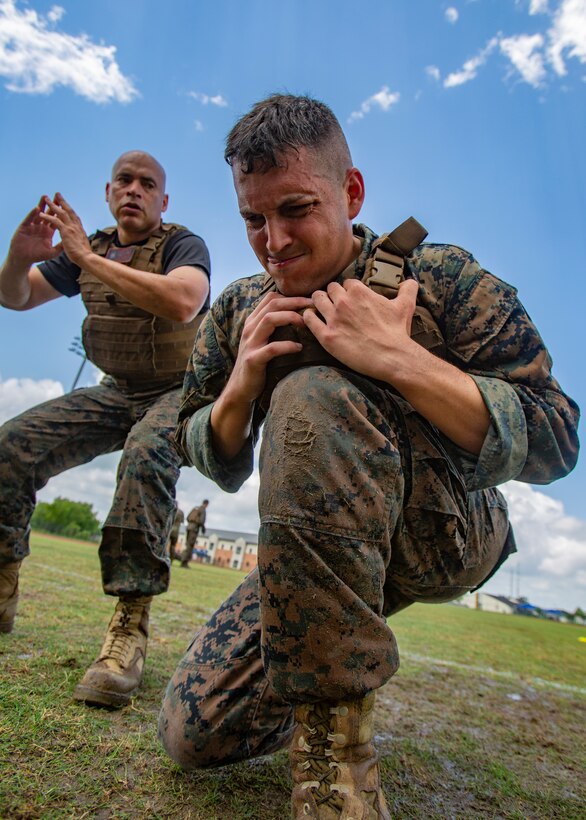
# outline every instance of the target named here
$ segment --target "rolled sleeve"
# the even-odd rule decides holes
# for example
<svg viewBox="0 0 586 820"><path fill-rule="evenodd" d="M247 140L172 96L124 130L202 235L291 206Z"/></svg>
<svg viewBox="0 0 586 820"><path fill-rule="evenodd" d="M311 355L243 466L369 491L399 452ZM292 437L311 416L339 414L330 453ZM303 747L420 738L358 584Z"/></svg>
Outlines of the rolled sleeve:
<svg viewBox="0 0 586 820"><path fill-rule="evenodd" d="M470 491L482 489L503 483L518 476L523 469L527 458L528 443L526 419L521 402L513 386L499 379L471 374L481 393L491 418L491 423L484 442L468 487Z"/></svg>
<svg viewBox="0 0 586 820"><path fill-rule="evenodd" d="M232 493L236 492L253 472L254 457L253 439L249 439L237 456L229 462L222 461L214 451L212 440L212 431L210 418L213 406L213 404L201 408L189 419L185 425L183 436L183 446L191 464L197 468L201 473L215 482L222 490Z"/></svg>

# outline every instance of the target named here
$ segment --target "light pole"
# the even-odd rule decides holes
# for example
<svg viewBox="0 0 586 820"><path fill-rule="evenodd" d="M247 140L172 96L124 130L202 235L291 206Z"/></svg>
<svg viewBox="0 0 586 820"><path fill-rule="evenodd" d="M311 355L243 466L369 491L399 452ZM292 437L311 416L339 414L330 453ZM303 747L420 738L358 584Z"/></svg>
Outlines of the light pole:
<svg viewBox="0 0 586 820"><path fill-rule="evenodd" d="M82 360L72 385L71 392L75 389L80 377L84 366L87 360L87 356L83 347L80 337L76 335L68 348L69 352L74 353L82 358Z"/></svg>

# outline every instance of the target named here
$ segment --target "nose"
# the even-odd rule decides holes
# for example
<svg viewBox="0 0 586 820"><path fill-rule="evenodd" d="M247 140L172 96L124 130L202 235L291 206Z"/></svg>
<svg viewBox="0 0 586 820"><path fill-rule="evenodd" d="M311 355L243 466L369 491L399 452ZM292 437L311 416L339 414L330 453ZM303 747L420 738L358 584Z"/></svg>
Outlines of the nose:
<svg viewBox="0 0 586 820"><path fill-rule="evenodd" d="M277 255L283 251L292 242L291 237L285 220L279 219L267 219L265 224L266 238L266 247L269 255Z"/></svg>
<svg viewBox="0 0 586 820"><path fill-rule="evenodd" d="M127 188L127 193L134 197L140 197L142 194L142 190L140 182L138 179L134 179L128 183Z"/></svg>

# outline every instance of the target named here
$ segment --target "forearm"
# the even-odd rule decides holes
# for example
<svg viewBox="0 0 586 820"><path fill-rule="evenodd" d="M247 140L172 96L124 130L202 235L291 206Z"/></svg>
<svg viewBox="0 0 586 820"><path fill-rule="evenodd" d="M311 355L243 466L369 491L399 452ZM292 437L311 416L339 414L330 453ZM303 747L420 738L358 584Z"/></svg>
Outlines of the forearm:
<svg viewBox="0 0 586 820"><path fill-rule="evenodd" d="M490 415L481 393L474 379L454 366L436 357L411 339L408 345L385 364L383 380L395 387L419 413L462 449L476 455L480 453L490 425Z"/></svg>
<svg viewBox="0 0 586 820"><path fill-rule="evenodd" d="M228 384L223 392L215 402L210 415L210 424L212 432L213 449L223 461L230 461L238 455L251 437L254 402L250 403L239 399Z"/></svg>
<svg viewBox="0 0 586 820"><path fill-rule="evenodd" d="M138 270L90 252L77 262L81 267L94 275L103 283L138 307L157 316L181 322L188 322L196 316L205 300L208 288L203 271L201 285L194 289L193 282L176 277Z"/></svg>
<svg viewBox="0 0 586 820"><path fill-rule="evenodd" d="M31 294L31 287L28 276L30 268L30 264L15 259L9 254L0 270L0 304L7 308L14 310L21 310L25 309Z"/></svg>

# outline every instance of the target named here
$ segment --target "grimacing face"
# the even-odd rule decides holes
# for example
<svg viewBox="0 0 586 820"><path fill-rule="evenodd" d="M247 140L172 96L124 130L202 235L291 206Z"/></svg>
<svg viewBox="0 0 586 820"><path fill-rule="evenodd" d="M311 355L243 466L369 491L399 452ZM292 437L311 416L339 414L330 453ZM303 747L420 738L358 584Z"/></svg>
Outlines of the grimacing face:
<svg viewBox="0 0 586 820"><path fill-rule="evenodd" d="M165 178L161 168L150 156L139 152L132 152L121 157L114 166L111 180L106 186L106 198L111 212L117 222L120 240L124 244L145 239L159 226L162 213L167 209L168 197L165 191Z"/></svg>
<svg viewBox="0 0 586 820"><path fill-rule="evenodd" d="M235 166L233 174L240 212L245 222L249 242L261 264L274 280L280 293L287 296L307 296L328 284L357 256L361 245L352 232L352 221L360 211L364 197L364 186L361 174L356 168L348 169L342 179L337 180L316 152L303 147L298 151L291 150L284 155L285 167L272 168L267 171L245 174Z"/></svg>

